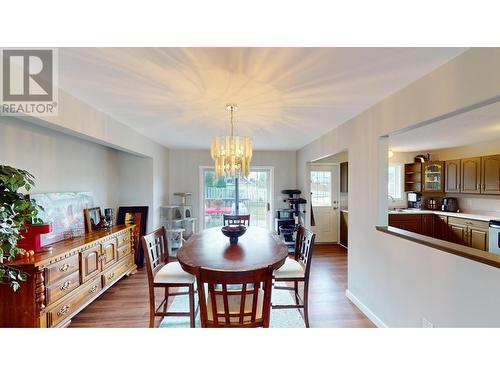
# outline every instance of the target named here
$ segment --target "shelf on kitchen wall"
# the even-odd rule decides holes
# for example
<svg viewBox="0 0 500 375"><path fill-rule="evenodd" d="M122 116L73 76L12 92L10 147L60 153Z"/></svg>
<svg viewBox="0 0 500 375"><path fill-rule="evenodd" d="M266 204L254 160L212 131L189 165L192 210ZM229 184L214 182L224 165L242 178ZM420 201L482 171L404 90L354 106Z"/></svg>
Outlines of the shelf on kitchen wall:
<svg viewBox="0 0 500 375"><path fill-rule="evenodd" d="M405 192L421 192L422 188L422 163L408 163L410 164L405 164L404 169L404 178Z"/></svg>

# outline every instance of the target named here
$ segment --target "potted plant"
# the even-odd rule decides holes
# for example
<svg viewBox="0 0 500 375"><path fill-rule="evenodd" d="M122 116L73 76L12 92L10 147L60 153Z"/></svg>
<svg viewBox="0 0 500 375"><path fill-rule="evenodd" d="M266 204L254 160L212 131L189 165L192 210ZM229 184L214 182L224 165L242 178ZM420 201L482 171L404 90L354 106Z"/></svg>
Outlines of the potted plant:
<svg viewBox="0 0 500 375"><path fill-rule="evenodd" d="M24 189L27 193L34 185L34 176L24 170L18 169L8 166L0 165L0 283L10 283L11 288L15 291L20 287L20 282L26 281L27 276L23 271L4 263L4 260L13 260L18 256L22 256L28 252L18 246L18 241L23 238L22 232L26 232L29 224L40 224L42 221L36 216L43 208L36 204L35 200L31 199L26 195L18 190Z"/></svg>

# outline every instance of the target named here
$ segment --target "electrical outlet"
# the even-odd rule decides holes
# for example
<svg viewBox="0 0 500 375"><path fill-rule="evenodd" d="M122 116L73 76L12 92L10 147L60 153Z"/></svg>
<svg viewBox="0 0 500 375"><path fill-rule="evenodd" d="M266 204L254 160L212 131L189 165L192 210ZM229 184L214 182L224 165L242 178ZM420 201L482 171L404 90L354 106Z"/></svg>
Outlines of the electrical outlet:
<svg viewBox="0 0 500 375"><path fill-rule="evenodd" d="M422 318L422 328L434 328L433 322L432 324L429 320L425 319L427 318Z"/></svg>

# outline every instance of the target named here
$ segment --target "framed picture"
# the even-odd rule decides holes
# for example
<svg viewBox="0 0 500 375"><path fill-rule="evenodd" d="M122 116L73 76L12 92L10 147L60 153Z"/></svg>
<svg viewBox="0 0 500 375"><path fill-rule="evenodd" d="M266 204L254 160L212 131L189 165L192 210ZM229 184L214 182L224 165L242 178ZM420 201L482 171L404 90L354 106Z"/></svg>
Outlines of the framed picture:
<svg viewBox="0 0 500 375"><path fill-rule="evenodd" d="M141 242L140 240L141 236L146 234L147 222L148 210L148 206L134 206L126 207L122 206L118 208L117 220L117 224L135 224L136 226L134 230L134 241L135 263L139 268L143 267L144 261L144 255Z"/></svg>
<svg viewBox="0 0 500 375"><path fill-rule="evenodd" d="M37 203L44 207L44 211L40 211L38 216L43 222L52 224L52 230L50 233L41 235L41 239L42 247L68 238L78 237L83 235L85 231L85 224L84 209L94 207L92 193L88 192L54 192L52 193L40 193L30 194L31 198L36 200Z"/></svg>
<svg viewBox="0 0 500 375"><path fill-rule="evenodd" d="M88 232L92 232L100 221L102 215L100 207L94 207L92 208L84 209L85 231Z"/></svg>

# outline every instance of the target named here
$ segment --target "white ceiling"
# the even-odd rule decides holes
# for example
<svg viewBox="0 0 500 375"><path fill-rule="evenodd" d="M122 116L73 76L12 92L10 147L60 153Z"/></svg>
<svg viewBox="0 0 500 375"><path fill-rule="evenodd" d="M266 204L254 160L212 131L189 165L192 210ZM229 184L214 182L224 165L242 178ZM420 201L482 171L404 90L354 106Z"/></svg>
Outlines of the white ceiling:
<svg viewBox="0 0 500 375"><path fill-rule="evenodd" d="M225 109L226 102L237 102L240 108L235 116L236 134L252 136L256 150L296 150L363 111L387 96L419 78L463 52L464 48L61 48L59 52L60 84L61 88L150 138L170 148L208 149L212 136L227 134L229 127L229 116Z"/></svg>
<svg viewBox="0 0 500 375"><path fill-rule="evenodd" d="M390 135L389 140L389 146L393 151L398 152L428 151L454 147L464 146L497 139L500 141L500 102L498 102L467 112L411 130L398 134Z"/></svg>

